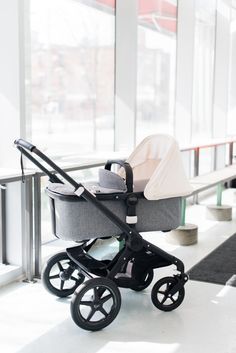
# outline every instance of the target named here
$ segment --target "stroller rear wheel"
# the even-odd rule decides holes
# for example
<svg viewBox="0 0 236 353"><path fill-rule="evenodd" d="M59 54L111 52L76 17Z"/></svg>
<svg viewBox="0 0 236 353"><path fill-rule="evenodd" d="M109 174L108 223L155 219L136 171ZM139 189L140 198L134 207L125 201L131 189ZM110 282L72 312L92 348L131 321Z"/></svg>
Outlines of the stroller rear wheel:
<svg viewBox="0 0 236 353"><path fill-rule="evenodd" d="M171 311L175 309L181 304L183 300L185 295L185 291L184 287L182 287L174 294L170 294L170 290L174 287L173 286L177 284L177 279L173 277L165 277L158 281L157 281L152 290L151 294L151 298L154 305L159 309L163 311Z"/></svg>
<svg viewBox="0 0 236 353"><path fill-rule="evenodd" d="M46 289L51 293L59 297L66 297L72 294L75 290L84 280L84 275L80 273L77 265L72 262L69 258L66 252L60 252L49 259L46 263L42 272L42 282Z"/></svg>
<svg viewBox="0 0 236 353"><path fill-rule="evenodd" d="M77 325L83 329L91 331L97 331L102 329L109 325L116 317L119 312L121 304L121 297L120 292L117 286L114 282L109 279L104 277L94 278L87 281L81 286L77 289L73 295L71 303L71 314L74 321Z"/></svg>

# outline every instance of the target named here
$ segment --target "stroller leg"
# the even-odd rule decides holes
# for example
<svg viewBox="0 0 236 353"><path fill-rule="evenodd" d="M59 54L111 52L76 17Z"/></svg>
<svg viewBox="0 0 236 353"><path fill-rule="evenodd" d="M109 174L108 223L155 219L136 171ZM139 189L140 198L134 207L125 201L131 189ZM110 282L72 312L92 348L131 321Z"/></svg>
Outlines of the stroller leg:
<svg viewBox="0 0 236 353"><path fill-rule="evenodd" d="M179 271L181 275L184 275L184 266L183 262L179 259L173 256L166 252L154 245L144 240L143 239L145 249L151 251L156 254L161 256L161 257L169 262L169 265L173 264L176 265L178 271Z"/></svg>
<svg viewBox="0 0 236 353"><path fill-rule="evenodd" d="M184 270L184 265L182 261L150 243L144 240L144 248L152 252L158 256L163 259L163 266L167 266L173 264L177 267L177 269L180 273L171 277L165 277L156 282L152 290L151 296L153 304L159 309L165 311L170 311L176 309L183 301L185 294L184 284L188 281L188 277Z"/></svg>
<svg viewBox="0 0 236 353"><path fill-rule="evenodd" d="M132 251L126 246L119 256L118 260L112 268L107 277L111 279L112 279L119 273L123 266L127 264L132 257L133 253L133 251Z"/></svg>

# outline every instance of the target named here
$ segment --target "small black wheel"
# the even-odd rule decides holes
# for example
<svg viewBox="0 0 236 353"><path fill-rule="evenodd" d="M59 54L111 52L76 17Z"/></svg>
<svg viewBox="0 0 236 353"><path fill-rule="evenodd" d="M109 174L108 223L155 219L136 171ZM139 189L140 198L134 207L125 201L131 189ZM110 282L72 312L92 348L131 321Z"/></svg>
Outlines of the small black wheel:
<svg viewBox="0 0 236 353"><path fill-rule="evenodd" d="M59 297L66 297L72 294L75 290L84 280L84 275L80 273L77 265L70 260L66 252L60 252L49 259L46 263L42 271L42 282L46 289L51 293Z"/></svg>
<svg viewBox="0 0 236 353"><path fill-rule="evenodd" d="M120 292L117 286L114 282L109 279L104 277L101 277L88 280L74 292L71 302L71 314L74 321L77 325L83 329L91 331L97 331L102 329L109 325L116 317L119 312L121 304L121 297Z"/></svg>
<svg viewBox="0 0 236 353"><path fill-rule="evenodd" d="M152 281L154 276L154 272L152 268L150 268L143 276L140 282L137 283L137 285L132 286L131 290L132 288L135 291L141 291L145 289L150 285Z"/></svg>
<svg viewBox="0 0 236 353"><path fill-rule="evenodd" d="M185 291L184 287L183 287L173 295L170 295L169 293L171 289L177 283L177 279L173 277L164 277L155 284L152 290L151 294L151 298L154 305L159 309L163 311L171 311L175 309L181 304L183 300L185 295Z"/></svg>

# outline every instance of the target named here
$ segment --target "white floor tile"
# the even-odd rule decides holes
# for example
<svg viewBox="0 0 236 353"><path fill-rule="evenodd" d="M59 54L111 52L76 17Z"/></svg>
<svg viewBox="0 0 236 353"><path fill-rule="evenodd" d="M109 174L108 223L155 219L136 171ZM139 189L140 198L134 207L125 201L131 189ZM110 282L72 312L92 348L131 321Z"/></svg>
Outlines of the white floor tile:
<svg viewBox="0 0 236 353"><path fill-rule="evenodd" d="M136 292L126 289L121 289L122 299L122 306L119 314L112 324L100 332L86 332L76 326L70 316L70 298L64 299L59 299L46 292L39 281L35 284L15 283L0 290L0 352L7 353L78 353L114 353L118 352L127 353L149 353L153 352L164 353L236 353L236 288L193 281L187 282L185 299L180 307L174 311L168 313L160 311L153 306L150 296L152 286L142 292ZM230 236L236 232L235 209L233 222L218 222L206 221L204 217L204 206L198 205L189 208L187 214L187 221L199 224L199 241L196 245L184 247L170 245L166 242L164 233L153 233L145 234L144 237L183 260L187 270L224 241ZM156 279L166 274L174 272L172 268L158 269L155 274ZM228 190L224 195L225 199L232 197L233 191Z"/></svg>

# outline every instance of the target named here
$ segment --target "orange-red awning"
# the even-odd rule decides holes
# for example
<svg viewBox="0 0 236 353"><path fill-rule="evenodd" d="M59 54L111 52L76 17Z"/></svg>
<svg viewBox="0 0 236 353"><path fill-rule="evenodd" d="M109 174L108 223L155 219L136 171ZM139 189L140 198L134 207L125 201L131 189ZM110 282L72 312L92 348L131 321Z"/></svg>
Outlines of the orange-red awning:
<svg viewBox="0 0 236 353"><path fill-rule="evenodd" d="M138 0L139 4L139 17L142 23L147 23L150 25L157 25L161 29L174 33L176 32L177 12L177 6L171 2L167 0ZM114 9L115 7L115 0L96 0L97 2L105 5Z"/></svg>

